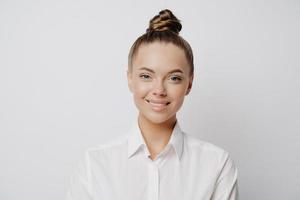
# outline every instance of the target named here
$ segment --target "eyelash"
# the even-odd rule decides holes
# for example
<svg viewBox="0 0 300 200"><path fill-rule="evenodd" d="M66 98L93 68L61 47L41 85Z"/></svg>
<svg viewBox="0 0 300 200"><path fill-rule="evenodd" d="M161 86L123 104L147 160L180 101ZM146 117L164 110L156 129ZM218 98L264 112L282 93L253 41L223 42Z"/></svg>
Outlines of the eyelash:
<svg viewBox="0 0 300 200"><path fill-rule="evenodd" d="M138 77L141 77L143 79L149 79L150 77L151 76L146 74L142 74ZM146 78L147 75L148 78Z"/></svg>
<svg viewBox="0 0 300 200"><path fill-rule="evenodd" d="M181 77L177 76L172 76L169 78L175 82L179 82L183 79ZM141 74L139 77L143 79L146 79L147 80L151 78L150 75L146 74ZM172 79L175 78L176 78L176 80Z"/></svg>
<svg viewBox="0 0 300 200"><path fill-rule="evenodd" d="M176 78L176 80L174 81L178 82L182 80L182 78L177 76L173 76L169 79Z"/></svg>

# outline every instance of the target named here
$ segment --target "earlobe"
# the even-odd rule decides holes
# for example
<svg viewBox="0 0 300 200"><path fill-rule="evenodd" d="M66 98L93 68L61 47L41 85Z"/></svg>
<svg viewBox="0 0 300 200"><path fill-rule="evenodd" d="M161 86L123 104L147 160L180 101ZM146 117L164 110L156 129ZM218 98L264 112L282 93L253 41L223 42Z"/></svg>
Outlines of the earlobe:
<svg viewBox="0 0 300 200"><path fill-rule="evenodd" d="M130 73L128 69L127 72L127 77L128 87L131 92L132 92L132 76L131 71Z"/></svg>
<svg viewBox="0 0 300 200"><path fill-rule="evenodd" d="M188 87L185 95L188 95L190 92L192 87L194 75L193 74L190 78Z"/></svg>
<svg viewBox="0 0 300 200"><path fill-rule="evenodd" d="M190 85L187 89L186 94L184 95L188 95L190 93L191 89Z"/></svg>
<svg viewBox="0 0 300 200"><path fill-rule="evenodd" d="M188 95L190 93L190 89L187 90L185 95Z"/></svg>

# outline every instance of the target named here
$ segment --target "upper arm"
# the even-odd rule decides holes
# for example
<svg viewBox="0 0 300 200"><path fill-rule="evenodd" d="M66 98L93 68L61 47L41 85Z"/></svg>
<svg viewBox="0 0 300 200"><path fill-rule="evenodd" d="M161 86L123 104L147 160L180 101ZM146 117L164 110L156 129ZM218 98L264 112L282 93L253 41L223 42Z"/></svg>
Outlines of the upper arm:
<svg viewBox="0 0 300 200"><path fill-rule="evenodd" d="M219 175L215 184L215 186L213 194L211 200L238 200L238 187L237 180L238 172L236 167L233 161L229 156L228 153L225 153L222 158L221 161L220 170Z"/></svg>
<svg viewBox="0 0 300 200"><path fill-rule="evenodd" d="M89 152L86 152L83 158L82 158L70 177L67 193L67 195L66 199L69 200L91 200L93 199L92 194L92 190L93 190L92 186L91 175L91 170L90 157L88 153Z"/></svg>

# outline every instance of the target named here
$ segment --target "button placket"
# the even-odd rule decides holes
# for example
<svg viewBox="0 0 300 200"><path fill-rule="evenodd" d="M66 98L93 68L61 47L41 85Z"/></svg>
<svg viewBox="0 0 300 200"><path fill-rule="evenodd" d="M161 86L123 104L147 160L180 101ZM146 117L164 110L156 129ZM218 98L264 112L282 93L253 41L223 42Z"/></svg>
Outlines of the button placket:
<svg viewBox="0 0 300 200"><path fill-rule="evenodd" d="M159 198L159 169L154 162L150 159L149 161L148 174L149 186L148 195L148 200L158 200Z"/></svg>

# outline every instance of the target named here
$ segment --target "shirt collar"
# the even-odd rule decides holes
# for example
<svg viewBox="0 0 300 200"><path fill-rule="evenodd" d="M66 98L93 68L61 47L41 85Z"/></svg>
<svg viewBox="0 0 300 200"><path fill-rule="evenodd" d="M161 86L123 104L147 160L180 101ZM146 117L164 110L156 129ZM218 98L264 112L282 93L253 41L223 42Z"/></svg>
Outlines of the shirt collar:
<svg viewBox="0 0 300 200"><path fill-rule="evenodd" d="M139 149L143 145L147 150L145 142L138 124L138 120L136 120L132 125L130 131L128 135L128 158L132 157ZM177 121L174 127L169 141L167 145L171 145L174 149L179 160L180 160L183 152L183 134L177 119Z"/></svg>

